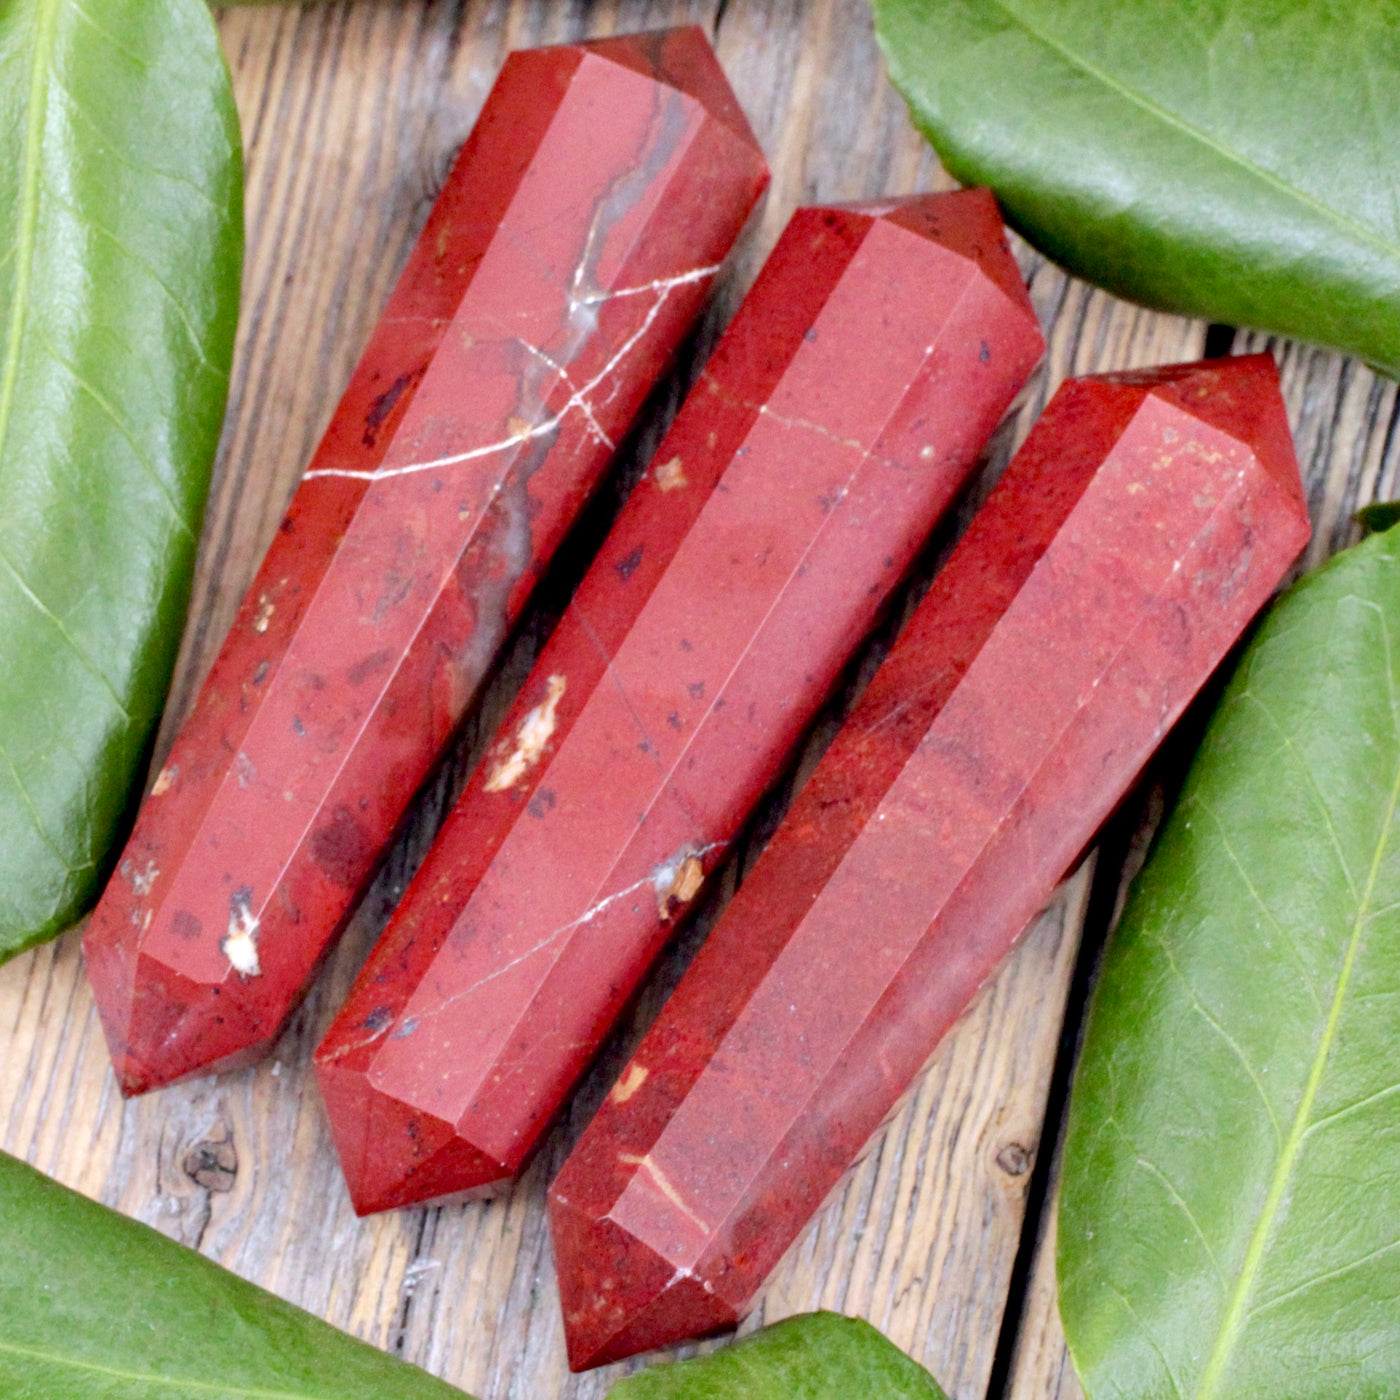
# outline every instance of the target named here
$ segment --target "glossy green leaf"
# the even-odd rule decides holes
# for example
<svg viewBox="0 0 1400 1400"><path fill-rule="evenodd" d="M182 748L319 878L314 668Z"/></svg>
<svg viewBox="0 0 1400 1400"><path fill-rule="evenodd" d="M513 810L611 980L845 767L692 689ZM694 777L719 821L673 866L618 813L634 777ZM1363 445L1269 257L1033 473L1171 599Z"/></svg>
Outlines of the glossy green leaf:
<svg viewBox="0 0 1400 1400"><path fill-rule="evenodd" d="M874 0L878 30L894 79L949 170L962 181L993 186L1011 223L1055 261L1114 292L1150 305L1303 337L1354 352L1394 375L1400 371L1400 0Z"/></svg>
<svg viewBox="0 0 1400 1400"><path fill-rule="evenodd" d="M463 1393L285 1303L152 1230L62 1187L12 1157L0 1153L0 1394L7 1400L463 1400Z"/></svg>
<svg viewBox="0 0 1400 1400"><path fill-rule="evenodd" d="M1387 530L1400 522L1400 501L1372 503L1356 511L1354 518L1367 534Z"/></svg>
<svg viewBox="0 0 1400 1400"><path fill-rule="evenodd" d="M178 646L210 468L222 420L237 311L242 242L240 143L229 81L209 11L198 0L0 0L0 959L71 923L93 900L147 757Z"/></svg>
<svg viewBox="0 0 1400 1400"><path fill-rule="evenodd" d="M1131 1396L1149 1400L1372 1400L1400 1395L1400 698L1400 531L1375 535L1295 586L1264 621L1234 674L1155 851L1136 883L1104 960L1074 1086L1064 1157L1058 1252L1061 1316L1089 1400Z"/></svg>
<svg viewBox="0 0 1400 1400"><path fill-rule="evenodd" d="M826 1311L787 1319L707 1356L650 1369L619 1382L609 1393L609 1400L947 1400L929 1373L867 1323Z"/></svg>

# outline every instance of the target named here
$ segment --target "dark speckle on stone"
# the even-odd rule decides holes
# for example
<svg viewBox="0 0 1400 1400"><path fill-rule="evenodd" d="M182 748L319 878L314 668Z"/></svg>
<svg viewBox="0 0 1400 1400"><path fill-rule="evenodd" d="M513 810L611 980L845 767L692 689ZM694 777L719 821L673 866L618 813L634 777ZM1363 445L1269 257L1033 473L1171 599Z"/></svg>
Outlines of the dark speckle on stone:
<svg viewBox="0 0 1400 1400"><path fill-rule="evenodd" d="M377 1033L386 1027L392 1019L392 1010L388 1007L383 1005L374 1008L364 1020L362 1028L371 1033Z"/></svg>
<svg viewBox="0 0 1400 1400"><path fill-rule="evenodd" d="M641 563L643 555L643 546L638 546L617 563L614 567L617 574L624 581L628 581Z"/></svg>
<svg viewBox="0 0 1400 1400"><path fill-rule="evenodd" d="M988 363L990 359L990 348L987 342L981 342L979 353L979 361L984 364Z"/></svg>
<svg viewBox="0 0 1400 1400"><path fill-rule="evenodd" d="M357 888L376 853L370 839L354 814L347 806L338 806L329 819L311 835L310 850L313 860L334 883L348 889Z"/></svg>
<svg viewBox="0 0 1400 1400"><path fill-rule="evenodd" d="M672 728L678 731L682 729L682 720L677 711L673 711L668 714L667 721Z"/></svg>
<svg viewBox="0 0 1400 1400"><path fill-rule="evenodd" d="M198 938L202 932L202 925L200 920L187 910L176 910L171 919L171 927L176 936L186 940L192 940Z"/></svg>
<svg viewBox="0 0 1400 1400"><path fill-rule="evenodd" d="M396 379L394 383L374 400L366 416L363 440L365 446L373 446L378 436L378 429L389 415L414 377L408 373Z"/></svg>
<svg viewBox="0 0 1400 1400"><path fill-rule="evenodd" d="M527 810L530 815L538 819L542 819L548 811L554 808L557 802L556 794L549 788L541 787L531 799L527 805Z"/></svg>
<svg viewBox="0 0 1400 1400"><path fill-rule="evenodd" d="M809 343L815 343L818 338L818 333L815 327L810 327L804 332L803 339Z"/></svg>
<svg viewBox="0 0 1400 1400"><path fill-rule="evenodd" d="M351 685L360 685L370 678L383 671L391 664L393 653L388 649L380 649L358 661L347 673L347 679Z"/></svg>
<svg viewBox="0 0 1400 1400"><path fill-rule="evenodd" d="M292 723L293 731L299 736L304 736L306 732L303 724L299 716L294 716Z"/></svg>
<svg viewBox="0 0 1400 1400"><path fill-rule="evenodd" d="M269 661L263 659L255 669L253 676L253 685L260 685L267 677L270 667Z"/></svg>
<svg viewBox="0 0 1400 1400"><path fill-rule="evenodd" d="M703 697L705 690L705 685L703 681L698 681L687 684L687 691L691 697L698 700Z"/></svg>
<svg viewBox="0 0 1400 1400"><path fill-rule="evenodd" d="M692 645L686 638L681 638L679 644L681 650L685 652L691 652L693 649Z"/></svg>

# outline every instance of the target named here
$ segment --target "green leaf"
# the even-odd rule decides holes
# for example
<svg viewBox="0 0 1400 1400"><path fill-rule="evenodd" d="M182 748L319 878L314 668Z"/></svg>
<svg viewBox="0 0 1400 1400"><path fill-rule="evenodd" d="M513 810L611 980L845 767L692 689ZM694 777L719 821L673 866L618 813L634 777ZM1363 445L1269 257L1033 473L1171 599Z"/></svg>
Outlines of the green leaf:
<svg viewBox="0 0 1400 1400"><path fill-rule="evenodd" d="M609 1393L609 1400L946 1400L944 1393L925 1370L865 1322L825 1311L786 1319L710 1355L648 1370L619 1382Z"/></svg>
<svg viewBox="0 0 1400 1400"><path fill-rule="evenodd" d="M1354 518L1367 534L1388 530L1400 522L1400 501L1372 503L1356 511Z"/></svg>
<svg viewBox="0 0 1400 1400"><path fill-rule="evenodd" d="M0 1153L0 1392L9 1400L464 1400L462 1392L329 1326L146 1227L62 1187L12 1157Z"/></svg>
<svg viewBox="0 0 1400 1400"><path fill-rule="evenodd" d="M1073 1358L1090 1400L1124 1396L1203 1400L1342 1400L1400 1395L1400 599L1400 534L1373 535L1294 587L1266 618L1231 681L1156 849L1136 883L1102 967L1075 1081L1064 1158L1058 1256L1061 1311Z"/></svg>
<svg viewBox="0 0 1400 1400"><path fill-rule="evenodd" d="M1400 2L1378 0L874 0L878 31L893 77L951 173L966 182L993 186L1011 223L1056 262L1120 295L1157 307L1303 337L1357 353L1392 375L1400 368Z"/></svg>
<svg viewBox="0 0 1400 1400"><path fill-rule="evenodd" d="M145 764L179 642L204 500L226 398L242 263L241 152L229 80L208 9L193 0L0 0L0 959L68 925L93 901Z"/></svg>

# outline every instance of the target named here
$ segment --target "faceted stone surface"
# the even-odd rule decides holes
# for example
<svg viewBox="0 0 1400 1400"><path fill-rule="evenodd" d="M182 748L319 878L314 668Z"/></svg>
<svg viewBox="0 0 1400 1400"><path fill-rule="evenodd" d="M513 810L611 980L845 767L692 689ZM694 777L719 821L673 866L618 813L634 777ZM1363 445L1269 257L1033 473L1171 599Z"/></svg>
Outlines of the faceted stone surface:
<svg viewBox="0 0 1400 1400"><path fill-rule="evenodd" d="M361 1213L491 1185L519 1169L629 995L812 714L1041 353L1040 334L990 194L972 190L862 208L806 209L796 214L635 492L317 1054L318 1071L353 1199Z"/></svg>
<svg viewBox="0 0 1400 1400"><path fill-rule="evenodd" d="M549 1205L571 1364L587 1367L733 1323L1094 833L1308 538L1307 514L1272 359L1260 356L1070 382L1057 393L554 1182Z"/></svg>
<svg viewBox="0 0 1400 1400"><path fill-rule="evenodd" d="M511 55L463 149L165 768L159 774L85 940L88 965L122 1089L129 1094L260 1054L277 1033L369 877L400 815L441 749L553 550L693 316L768 177L762 158L700 30L686 29Z"/></svg>

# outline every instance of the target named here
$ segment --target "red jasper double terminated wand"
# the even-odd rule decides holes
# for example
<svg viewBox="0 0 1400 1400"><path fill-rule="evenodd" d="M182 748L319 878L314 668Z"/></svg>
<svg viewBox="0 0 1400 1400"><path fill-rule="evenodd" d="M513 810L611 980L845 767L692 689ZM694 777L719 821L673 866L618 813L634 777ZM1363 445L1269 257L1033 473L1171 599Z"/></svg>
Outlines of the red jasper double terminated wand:
<svg viewBox="0 0 1400 1400"><path fill-rule="evenodd" d="M1105 818L1309 537L1307 513L1272 358L1259 356L1072 381L1056 394L554 1182L550 1214L571 1365L589 1367L732 1324Z"/></svg>
<svg viewBox="0 0 1400 1400"><path fill-rule="evenodd" d="M695 313L768 177L761 154L700 30L688 28L511 55L446 185L189 718L155 784L84 940L89 970L122 1090L130 1094L262 1054L294 1007L564 532Z"/></svg>
<svg viewBox="0 0 1400 1400"><path fill-rule="evenodd" d="M797 212L623 513L317 1054L318 1073L356 1209L365 1212L493 1185L518 1171L673 926L779 766L935 520L957 490L1042 349L1040 333L990 193L970 191L854 207Z"/></svg>

